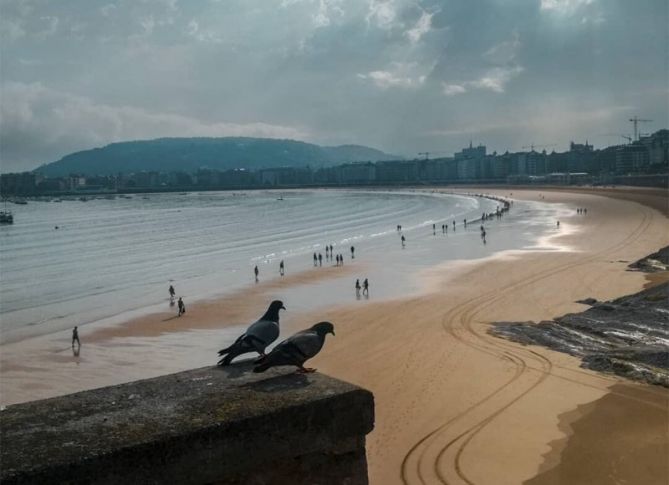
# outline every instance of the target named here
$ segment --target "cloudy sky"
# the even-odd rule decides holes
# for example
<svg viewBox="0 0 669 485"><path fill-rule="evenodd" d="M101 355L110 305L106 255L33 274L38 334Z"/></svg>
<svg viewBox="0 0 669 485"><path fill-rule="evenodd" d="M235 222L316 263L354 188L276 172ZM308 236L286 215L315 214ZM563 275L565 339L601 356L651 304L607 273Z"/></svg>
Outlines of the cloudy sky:
<svg viewBox="0 0 669 485"><path fill-rule="evenodd" d="M491 151L517 150L532 143L563 151L571 140L589 140L599 147L623 141L614 134L631 134L630 116L637 115L655 120L642 126L642 132L667 127L669 21L666 0L97 0L0 0L0 157L3 172L31 169L71 152L117 141L172 136L256 136L297 139L322 144L359 143L411 158L424 151L447 156L471 141L485 143Z"/></svg>

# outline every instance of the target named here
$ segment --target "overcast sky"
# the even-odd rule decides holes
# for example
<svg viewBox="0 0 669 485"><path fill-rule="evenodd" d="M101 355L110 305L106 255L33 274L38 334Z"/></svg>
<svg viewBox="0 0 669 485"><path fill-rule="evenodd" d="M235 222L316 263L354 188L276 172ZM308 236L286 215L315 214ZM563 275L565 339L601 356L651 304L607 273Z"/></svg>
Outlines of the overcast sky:
<svg viewBox="0 0 669 485"><path fill-rule="evenodd" d="M411 158L424 151L445 156L472 142L487 144L489 151L519 150L526 145L553 145L547 150L565 151L570 140L604 146L624 141L608 134L630 134L633 114L655 121L641 125L641 132L667 127L669 21L666 0L70 0L0 0L0 100L1 116L0 157L3 172L31 169L69 153L117 141L172 136L255 136L297 139L322 144L363 144Z"/></svg>

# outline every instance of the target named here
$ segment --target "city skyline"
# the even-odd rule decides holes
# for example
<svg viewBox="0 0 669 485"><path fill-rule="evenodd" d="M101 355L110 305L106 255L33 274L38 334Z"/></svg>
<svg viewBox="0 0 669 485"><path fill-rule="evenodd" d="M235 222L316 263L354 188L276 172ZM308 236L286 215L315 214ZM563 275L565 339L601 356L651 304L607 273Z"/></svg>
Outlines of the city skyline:
<svg viewBox="0 0 669 485"><path fill-rule="evenodd" d="M486 1L466 2L420 1L284 0L275 6L249 1L187 3L176 0L61 3L1 0L0 31L2 57L0 154L3 172L30 170L68 154L118 141L173 136L251 136L294 139L322 145L361 144L411 159L426 151L438 156L452 155L470 142L486 144L490 152L520 151L522 147L552 145L547 151L566 149L570 141L591 143L597 148L624 143L620 135L633 136L632 116L654 120L639 126L640 132L653 132L667 126L667 2L648 0L637 2L589 0Z"/></svg>

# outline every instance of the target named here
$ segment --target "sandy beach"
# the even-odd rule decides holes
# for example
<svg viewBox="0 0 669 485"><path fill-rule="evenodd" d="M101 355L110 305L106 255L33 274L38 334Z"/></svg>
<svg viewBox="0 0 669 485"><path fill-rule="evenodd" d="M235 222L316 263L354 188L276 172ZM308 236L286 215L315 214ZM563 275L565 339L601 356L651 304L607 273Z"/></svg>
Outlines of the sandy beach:
<svg viewBox="0 0 669 485"><path fill-rule="evenodd" d="M589 209L586 216L573 214L561 220L560 230L550 236L556 251L508 251L492 257L433 267L421 275L426 290L419 295L375 302L373 298L363 304L339 305L317 313L307 308L285 315L285 334L323 319L334 322L337 336L327 341L325 350L311 363L319 371L370 389L376 397L376 426L367 443L370 483L583 484L627 483L662 484L669 482L669 390L580 369L578 359L537 347L523 346L488 335L487 330L493 321L539 321L586 308L575 301L589 297L606 300L638 291L651 281L644 273L627 271L627 265L668 244L669 220L666 216L667 198L663 190L573 191L506 189L474 189L494 195L562 204ZM239 331L225 324L257 318L258 302L274 298L287 286L308 286L335 278L351 277L361 267L351 266L301 272L253 286L245 291L188 307L187 318L175 318L173 312L146 315L132 321L102 325L86 333L81 354L73 357L67 333L2 346L1 388L3 405L203 366L203 355L214 355L225 333ZM668 277L655 274L654 281Z"/></svg>

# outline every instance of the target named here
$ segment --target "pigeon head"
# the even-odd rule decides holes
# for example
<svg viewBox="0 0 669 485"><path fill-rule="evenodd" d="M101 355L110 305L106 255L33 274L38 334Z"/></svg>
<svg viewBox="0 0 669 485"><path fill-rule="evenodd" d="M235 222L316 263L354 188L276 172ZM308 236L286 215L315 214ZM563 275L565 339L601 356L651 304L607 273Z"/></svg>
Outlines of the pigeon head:
<svg viewBox="0 0 669 485"><path fill-rule="evenodd" d="M283 302L279 300L273 300L269 306L268 309L261 319L273 321L278 322L279 320L279 311L282 309L286 310Z"/></svg>
<svg viewBox="0 0 669 485"><path fill-rule="evenodd" d="M335 335L334 331L334 327L332 323L325 321L315 324L310 328L318 334L318 335L323 337L327 334Z"/></svg>

